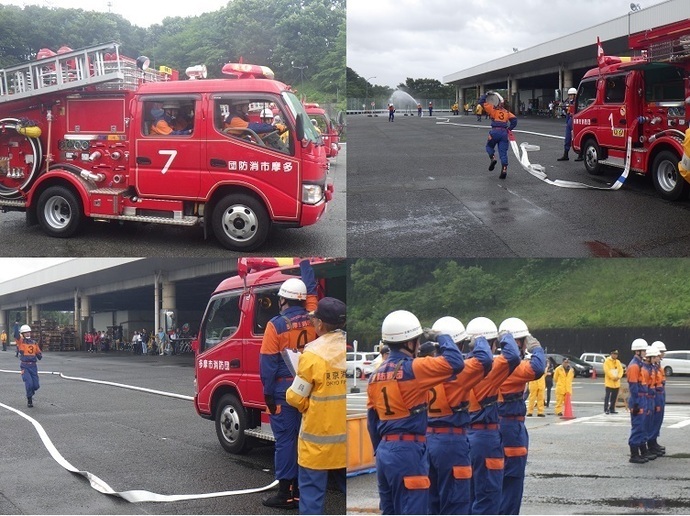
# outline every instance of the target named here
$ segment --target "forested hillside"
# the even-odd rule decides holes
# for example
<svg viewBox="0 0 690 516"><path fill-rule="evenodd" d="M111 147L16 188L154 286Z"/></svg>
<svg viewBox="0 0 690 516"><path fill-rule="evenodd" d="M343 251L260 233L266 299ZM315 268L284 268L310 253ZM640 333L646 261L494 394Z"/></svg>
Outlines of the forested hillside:
<svg viewBox="0 0 690 516"><path fill-rule="evenodd" d="M510 316L523 318L532 330L555 328L682 326L690 326L690 261L677 259L607 259L565 260L552 259L440 260L379 260L359 259L351 263L348 290L348 340L358 339L362 342L378 341L382 319L393 309L406 309L414 312L424 325L431 325L439 316L454 315L465 323L477 316L486 316L498 323Z"/></svg>
<svg viewBox="0 0 690 516"><path fill-rule="evenodd" d="M315 92L326 93L335 100L339 93L343 98L346 87L345 58L345 0L231 0L223 9L193 17L169 17L147 28L136 27L119 15L74 9L52 8L29 5L23 8L0 4L0 68L34 59L38 50L45 47L55 50L64 45L76 49L113 41L120 42L123 54L133 57L147 55L155 67L162 65L183 71L190 65L206 64L210 77L220 77L222 65L242 58L244 62L270 66L278 79L304 91L313 100L323 100L308 94Z"/></svg>

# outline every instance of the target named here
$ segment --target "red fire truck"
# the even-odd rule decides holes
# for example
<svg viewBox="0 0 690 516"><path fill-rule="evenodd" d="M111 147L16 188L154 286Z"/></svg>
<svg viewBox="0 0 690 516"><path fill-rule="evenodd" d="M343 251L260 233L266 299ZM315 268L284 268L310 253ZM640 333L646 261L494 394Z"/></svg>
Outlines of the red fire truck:
<svg viewBox="0 0 690 516"><path fill-rule="evenodd" d="M26 211L28 224L38 223L49 236L72 237L86 219L145 222L186 226L203 225L206 236L211 231L225 248L244 252L257 248L268 238L270 226L299 227L317 223L332 196L332 184L327 183L328 164L323 143L300 102L288 86L273 79L273 72L266 67L228 62L222 71L233 78L207 80L205 66L187 68L188 80L175 80L177 72L162 66L160 71L148 70L148 58L131 59L121 55L117 44L111 43L74 51L68 49L55 53L44 49L35 61L0 70L0 209ZM263 107L280 113L288 138L279 138L273 133L257 134L253 129L226 129L225 119L233 105L248 104L256 120ZM171 135L156 134L154 127L161 111L177 125Z"/></svg>
<svg viewBox="0 0 690 516"><path fill-rule="evenodd" d="M613 57L604 55L602 47L598 43L598 67L587 72L580 83L576 101L577 105L573 129L573 149L584 154L584 165L590 174L601 174L603 165L624 169L628 138L632 139L630 171L643 175L651 175L656 189L664 199L677 200L685 197L690 189L687 181L679 175L678 164L682 156L682 143L688 122L684 100L690 95L688 72L690 68L690 19L679 22L633 35L629 38L631 48L640 54L634 57Z"/></svg>
<svg viewBox="0 0 690 516"><path fill-rule="evenodd" d="M273 441L259 373L259 353L266 324L279 313L277 294L282 283L290 277L300 276L299 259L239 258L238 263L238 275L227 279L220 283L209 302L200 326L198 337L191 345L195 352L195 393L194 402L197 413L203 418L215 421L216 434L222 447L230 453L242 453L249 450L256 439ZM330 296L345 300L345 259L310 259L319 285L319 297Z"/></svg>
<svg viewBox="0 0 690 516"><path fill-rule="evenodd" d="M310 119L316 121L316 125L321 133L323 139L327 157L332 158L336 157L340 149L340 133L338 128L323 108L317 103L305 103L304 107ZM342 128L343 124L342 119L337 125Z"/></svg>

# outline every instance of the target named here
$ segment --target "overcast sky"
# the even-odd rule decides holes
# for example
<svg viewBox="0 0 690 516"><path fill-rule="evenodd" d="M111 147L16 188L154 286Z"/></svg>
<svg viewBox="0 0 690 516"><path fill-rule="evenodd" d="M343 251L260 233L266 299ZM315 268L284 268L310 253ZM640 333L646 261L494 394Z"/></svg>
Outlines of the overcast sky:
<svg viewBox="0 0 690 516"><path fill-rule="evenodd" d="M185 16L195 16L206 12L215 11L228 4L228 0L96 0L0 0L1 4L11 4L20 6L31 5L60 8L78 8L86 10L105 12L109 11L121 15L133 24L142 27L147 27L154 24L160 24L165 17Z"/></svg>
<svg viewBox="0 0 690 516"><path fill-rule="evenodd" d="M17 258L0 258L0 282L6 281L52 266L70 259L71 258L34 258L22 257L21 259Z"/></svg>
<svg viewBox="0 0 690 516"><path fill-rule="evenodd" d="M410 77L415 79L428 78L442 81L444 76L512 53L514 47L523 50L628 14L632 0L522 0L518 2L494 0L347 0L347 65L363 78L376 77L368 81L372 84L395 87ZM643 9L667 0L634 0Z"/></svg>

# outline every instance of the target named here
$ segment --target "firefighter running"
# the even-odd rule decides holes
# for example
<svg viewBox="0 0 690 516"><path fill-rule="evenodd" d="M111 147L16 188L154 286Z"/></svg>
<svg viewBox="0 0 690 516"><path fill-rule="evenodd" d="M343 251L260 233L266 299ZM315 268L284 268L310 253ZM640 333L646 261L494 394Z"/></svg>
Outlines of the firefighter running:
<svg viewBox="0 0 690 516"><path fill-rule="evenodd" d="M495 156L495 148L498 144L499 157L502 165L502 169L499 178L504 180L507 176L508 158L507 152L509 147L508 132L514 129L517 124L517 119L515 115L509 111L508 106L501 95L494 92L490 92L481 96L478 102L482 107L484 111L491 119L491 128L486 146L486 150L490 158L490 162L489 171L493 171L497 163ZM497 100L496 106L491 102L487 102L487 97L490 95Z"/></svg>

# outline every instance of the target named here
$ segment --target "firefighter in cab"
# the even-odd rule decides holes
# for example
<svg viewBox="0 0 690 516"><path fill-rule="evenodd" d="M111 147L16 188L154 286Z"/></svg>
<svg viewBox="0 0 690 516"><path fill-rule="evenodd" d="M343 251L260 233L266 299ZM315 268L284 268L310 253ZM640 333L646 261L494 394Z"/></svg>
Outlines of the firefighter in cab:
<svg viewBox="0 0 690 516"><path fill-rule="evenodd" d="M175 129L174 127L176 122L173 118L165 109L165 105L155 104L151 111L151 115L153 119L151 126L151 134L158 135L189 135L193 131L190 129ZM168 110L179 110L179 104L176 103L168 105Z"/></svg>
<svg viewBox="0 0 690 516"><path fill-rule="evenodd" d="M302 260L300 264L301 278L291 278L283 282L278 292L279 305L281 312L267 323L260 351L260 372L265 402L270 413L270 424L275 440L275 476L279 483L279 490L277 494L263 500L264 506L287 509L294 509L298 507L299 499L297 454L297 441L301 420L300 412L286 401L286 392L295 380L281 353L284 349L303 351L305 346L317 337L309 313L317 308L317 283L309 260Z"/></svg>
<svg viewBox="0 0 690 516"><path fill-rule="evenodd" d="M464 364L462 354L450 336L429 329L426 337L437 342L437 356L415 358L420 344L420 338L424 333L416 316L407 310L398 310L389 314L382 323L382 342L390 347L391 354L370 377L367 392L368 397L367 408L368 430L376 457L376 464L381 514L427 514L430 482L426 441L427 421L427 391L463 370Z"/></svg>
<svg viewBox="0 0 690 516"><path fill-rule="evenodd" d="M21 376L25 386L27 401L27 407L33 408L33 397L35 393L40 387L37 366L37 360L42 360L42 355L40 347L36 341L31 338L31 328L25 324L19 328L20 337L17 341L17 347L20 358L20 364Z"/></svg>

